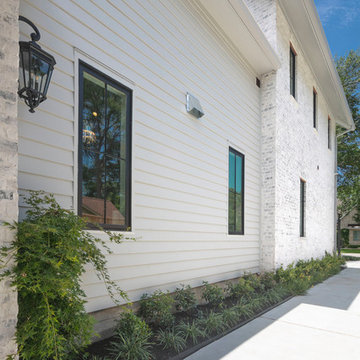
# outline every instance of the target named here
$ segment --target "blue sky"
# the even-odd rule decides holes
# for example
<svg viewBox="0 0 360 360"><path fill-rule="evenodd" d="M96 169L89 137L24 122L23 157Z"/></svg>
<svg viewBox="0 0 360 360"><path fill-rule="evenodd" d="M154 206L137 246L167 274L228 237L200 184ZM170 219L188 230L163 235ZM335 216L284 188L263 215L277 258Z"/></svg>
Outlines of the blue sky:
<svg viewBox="0 0 360 360"><path fill-rule="evenodd" d="M329 43L329 45L333 55L341 56L347 54L352 49L356 49L360 48L360 0L314 0Z"/></svg>

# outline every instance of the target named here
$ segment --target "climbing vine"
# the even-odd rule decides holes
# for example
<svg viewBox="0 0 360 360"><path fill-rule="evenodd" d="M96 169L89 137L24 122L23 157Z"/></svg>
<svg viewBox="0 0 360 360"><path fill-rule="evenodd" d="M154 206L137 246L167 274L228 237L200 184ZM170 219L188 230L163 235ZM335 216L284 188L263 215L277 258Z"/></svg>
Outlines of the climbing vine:
<svg viewBox="0 0 360 360"><path fill-rule="evenodd" d="M110 278L106 265L106 260L102 250L111 253L108 243L96 237L86 230L86 221L69 210L62 209L52 195L47 195L41 192L32 192L24 201L29 208L24 221L4 224L16 233L13 241L7 246L0 247L0 280L10 279L11 285L18 293L19 310L16 336L18 351L22 360L39 359L74 359L74 355L90 343L91 338L94 334L93 325L94 319L84 311L85 295L81 287L81 276L84 272L86 263L92 264L99 279L103 280L111 297L118 303L120 297L127 299L127 295ZM123 236L107 232L111 242L120 243Z"/></svg>

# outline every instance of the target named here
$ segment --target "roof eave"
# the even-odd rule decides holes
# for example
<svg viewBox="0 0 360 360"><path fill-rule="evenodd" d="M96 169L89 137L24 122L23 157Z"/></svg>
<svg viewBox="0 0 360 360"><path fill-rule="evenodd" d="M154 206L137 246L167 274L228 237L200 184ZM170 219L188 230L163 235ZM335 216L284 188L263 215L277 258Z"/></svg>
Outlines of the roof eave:
<svg viewBox="0 0 360 360"><path fill-rule="evenodd" d="M355 125L352 116L331 52L319 17L313 0L299 0L295 1L279 0L280 6L288 20L303 51L304 55L316 78L336 123L348 130L355 130Z"/></svg>
<svg viewBox="0 0 360 360"><path fill-rule="evenodd" d="M236 47L242 56L251 66L258 76L278 69L281 65L279 58L252 16L245 3L241 0L198 0L207 13L212 17L223 32L231 41Z"/></svg>

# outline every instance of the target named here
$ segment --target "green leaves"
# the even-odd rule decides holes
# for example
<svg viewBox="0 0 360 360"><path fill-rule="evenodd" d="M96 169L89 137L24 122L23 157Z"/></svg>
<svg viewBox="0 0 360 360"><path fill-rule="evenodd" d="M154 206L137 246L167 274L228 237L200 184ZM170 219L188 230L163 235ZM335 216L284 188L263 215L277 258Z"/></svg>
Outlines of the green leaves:
<svg viewBox="0 0 360 360"><path fill-rule="evenodd" d="M91 263L100 279L104 280L110 294L114 300L118 302L117 294L127 299L126 294L111 280L106 267L106 258L99 248L108 249L107 244L86 231L86 222L69 210L62 209L52 195L47 195L41 192L31 192L25 202L29 207L25 220L19 223L5 224L10 228L16 231L16 237L10 245L1 248L0 266L5 270L0 275L0 279L10 278L12 286L18 291L19 309L16 337L20 355L23 360L44 359L53 359L57 360L74 359L74 355L90 343L93 332L93 318L86 313L84 307L85 294L81 288L80 276L84 273L86 264ZM9 269L5 269L12 259L14 264ZM111 238L119 242L119 237L112 234Z"/></svg>
<svg viewBox="0 0 360 360"><path fill-rule="evenodd" d="M205 281L203 282L204 288L202 295L202 298L211 306L215 308L220 306L223 302L224 298L224 294L222 289L216 285L209 284L209 283Z"/></svg>
<svg viewBox="0 0 360 360"><path fill-rule="evenodd" d="M360 49L356 51L352 50L345 56L336 59L336 65L352 115L356 127L355 131L346 134L338 138L338 194L339 204L338 211L341 218L355 207L360 207L360 115ZM338 133L343 132L343 129L338 128Z"/></svg>
<svg viewBox="0 0 360 360"><path fill-rule="evenodd" d="M292 294L297 295L304 294L308 288L317 283L322 281L332 275L337 274L341 269L341 265L345 263L344 259L335 255L331 255L325 252L325 256L321 259L315 259L298 261L296 265L291 264L285 269L282 267L278 268L276 272L276 278L280 285L281 285Z"/></svg>
<svg viewBox="0 0 360 360"><path fill-rule="evenodd" d="M202 329L199 323L199 321L195 320L190 323L186 323L182 322L178 325L177 324L176 328L179 332L183 334L185 340L186 342L189 338L191 340L193 344L197 344L200 340L206 336L206 332Z"/></svg>
<svg viewBox="0 0 360 360"><path fill-rule="evenodd" d="M165 293L160 290L156 290L152 295L143 294L140 301L140 315L144 318L146 322L156 327L161 327L165 328L173 325L175 319L172 313L172 309L174 304L174 299L167 293Z"/></svg>
<svg viewBox="0 0 360 360"><path fill-rule="evenodd" d="M150 352L151 345L150 340L152 333L149 327L145 322L145 321L136 316L133 312L127 312L122 314L121 315L115 333L115 341L111 342L109 351L113 359L146 360L153 358Z"/></svg>
<svg viewBox="0 0 360 360"><path fill-rule="evenodd" d="M179 353L185 348L186 344L185 338L183 333L174 328L170 328L172 329L164 329L166 330L161 329L157 332L156 337L159 345L160 345L165 349L172 349L176 352Z"/></svg>
<svg viewBox="0 0 360 360"><path fill-rule="evenodd" d="M196 303L196 298L194 293L189 285L186 286L180 283L181 287L177 288L176 289L174 298L176 302L176 308L179 312L180 311L190 312L195 309Z"/></svg>

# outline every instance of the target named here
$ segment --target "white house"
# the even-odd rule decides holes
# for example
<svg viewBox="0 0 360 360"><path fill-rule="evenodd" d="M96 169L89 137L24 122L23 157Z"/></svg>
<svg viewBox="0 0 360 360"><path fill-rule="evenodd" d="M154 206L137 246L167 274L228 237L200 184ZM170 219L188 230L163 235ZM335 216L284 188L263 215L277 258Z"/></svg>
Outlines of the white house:
<svg viewBox="0 0 360 360"><path fill-rule="evenodd" d="M158 288L172 290L181 282L199 287L203 280L215 282L238 277L246 271L269 270L302 258L319 257L326 251L333 251L335 242L336 156L335 125L351 130L354 125L313 0L288 1L284 0L91 0L1 0L0 66L4 87L0 94L0 146L2 154L0 178L3 194L0 204L2 220L16 220L18 194L25 194L29 190L43 190L54 194L62 205L115 231L123 231L137 239L112 247L115 253L107 258L111 275L135 302L144 293ZM31 114L23 101L17 99L18 39L29 41L29 25L16 21L19 14L31 20L41 32L40 46L55 57L56 64L46 100ZM84 277L84 288L88 297L87 311L92 312L114 307L101 281L89 270ZM8 286L0 287L0 300L14 305L0 316L0 345L6 342L6 353L16 316L15 296L9 296ZM19 212L21 218L26 210L20 201ZM187 108L187 100L196 105Z"/></svg>

